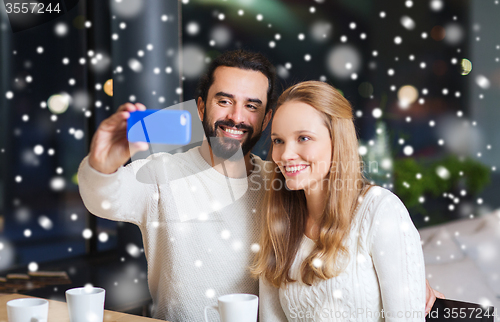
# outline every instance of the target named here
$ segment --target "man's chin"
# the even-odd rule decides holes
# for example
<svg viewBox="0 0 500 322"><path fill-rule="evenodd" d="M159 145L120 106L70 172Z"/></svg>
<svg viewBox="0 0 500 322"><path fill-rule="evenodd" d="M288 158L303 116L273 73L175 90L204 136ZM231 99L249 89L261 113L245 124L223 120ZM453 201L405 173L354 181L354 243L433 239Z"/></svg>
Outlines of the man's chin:
<svg viewBox="0 0 500 322"><path fill-rule="evenodd" d="M220 138L212 138L210 146L213 152L216 157L228 160L238 160L242 158L243 154L241 146L239 142L235 140L231 140L236 142L227 143L223 143Z"/></svg>

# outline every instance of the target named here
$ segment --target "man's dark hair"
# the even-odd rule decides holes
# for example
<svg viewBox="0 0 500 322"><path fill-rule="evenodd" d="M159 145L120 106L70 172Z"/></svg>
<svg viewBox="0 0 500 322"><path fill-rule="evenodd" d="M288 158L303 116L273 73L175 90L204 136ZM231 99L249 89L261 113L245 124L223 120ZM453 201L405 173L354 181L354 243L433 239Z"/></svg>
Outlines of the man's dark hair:
<svg viewBox="0 0 500 322"><path fill-rule="evenodd" d="M232 67L249 70L258 71L266 76L269 84L267 94L266 114L272 107L273 109L276 100L275 91L276 72L274 67L266 57L260 53L256 53L243 50L230 51L223 53L214 59L210 64L207 71L200 79L198 84L196 96L201 98L206 103L208 92L210 87L213 83L214 79L213 75L216 68L221 66Z"/></svg>

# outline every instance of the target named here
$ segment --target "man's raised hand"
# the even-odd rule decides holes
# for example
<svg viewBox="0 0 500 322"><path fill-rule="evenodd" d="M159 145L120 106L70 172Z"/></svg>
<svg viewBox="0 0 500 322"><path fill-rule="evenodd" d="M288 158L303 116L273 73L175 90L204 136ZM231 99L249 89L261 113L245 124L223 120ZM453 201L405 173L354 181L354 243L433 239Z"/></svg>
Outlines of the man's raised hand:
<svg viewBox="0 0 500 322"><path fill-rule="evenodd" d="M143 151L148 149L148 144L145 142L128 142L127 137L127 120L130 116L130 113L137 110L142 111L146 110L145 105L138 103L134 104L130 103L125 103L112 115L108 118L102 121L93 137L90 148L89 157L89 164L96 170L102 173L109 174L116 172L118 168L127 162L129 158L139 151Z"/></svg>

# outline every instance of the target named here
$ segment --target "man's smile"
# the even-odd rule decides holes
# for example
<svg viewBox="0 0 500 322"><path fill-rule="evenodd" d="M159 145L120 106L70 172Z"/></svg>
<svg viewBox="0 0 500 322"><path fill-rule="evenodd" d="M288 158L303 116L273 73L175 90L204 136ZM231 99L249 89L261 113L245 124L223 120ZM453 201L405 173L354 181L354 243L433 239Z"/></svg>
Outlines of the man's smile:
<svg viewBox="0 0 500 322"><path fill-rule="evenodd" d="M238 129L235 127L231 127L223 125L219 125L218 130L223 133L221 134L224 136L235 139L240 140L244 137L247 132L247 130Z"/></svg>

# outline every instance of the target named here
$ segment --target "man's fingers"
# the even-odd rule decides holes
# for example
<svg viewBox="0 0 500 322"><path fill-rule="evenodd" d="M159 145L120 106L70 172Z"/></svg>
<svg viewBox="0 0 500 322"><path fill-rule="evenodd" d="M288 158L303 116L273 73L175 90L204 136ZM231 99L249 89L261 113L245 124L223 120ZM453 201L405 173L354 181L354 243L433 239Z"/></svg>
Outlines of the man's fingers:
<svg viewBox="0 0 500 322"><path fill-rule="evenodd" d="M125 124L127 123L123 121L125 121L130 117L130 113L126 111L122 111L114 114L102 122L107 125L114 126Z"/></svg>
<svg viewBox="0 0 500 322"><path fill-rule="evenodd" d="M426 305L425 309L426 315L431 311L433 305L436 298L432 292L431 293L427 302Z"/></svg>
<svg viewBox="0 0 500 322"><path fill-rule="evenodd" d="M149 148L149 144L146 142L129 142L130 154L132 157L136 152L148 150L147 149Z"/></svg>
<svg viewBox="0 0 500 322"><path fill-rule="evenodd" d="M143 104L137 103L135 105L129 102L126 103L122 105L118 108L117 112L126 111L131 112L135 111L139 109L136 105L139 104L141 105Z"/></svg>
<svg viewBox="0 0 500 322"><path fill-rule="evenodd" d="M140 103L136 103L135 106L136 104L137 109L141 111L145 111L146 110L146 106Z"/></svg>
<svg viewBox="0 0 500 322"><path fill-rule="evenodd" d="M436 297L434 293L434 290L431 288L429 283L427 279L426 280L426 305L425 309L426 315L430 312L434 303L436 299Z"/></svg>
<svg viewBox="0 0 500 322"><path fill-rule="evenodd" d="M445 299L445 295L440 292L433 289L433 292L436 297L441 299Z"/></svg>

